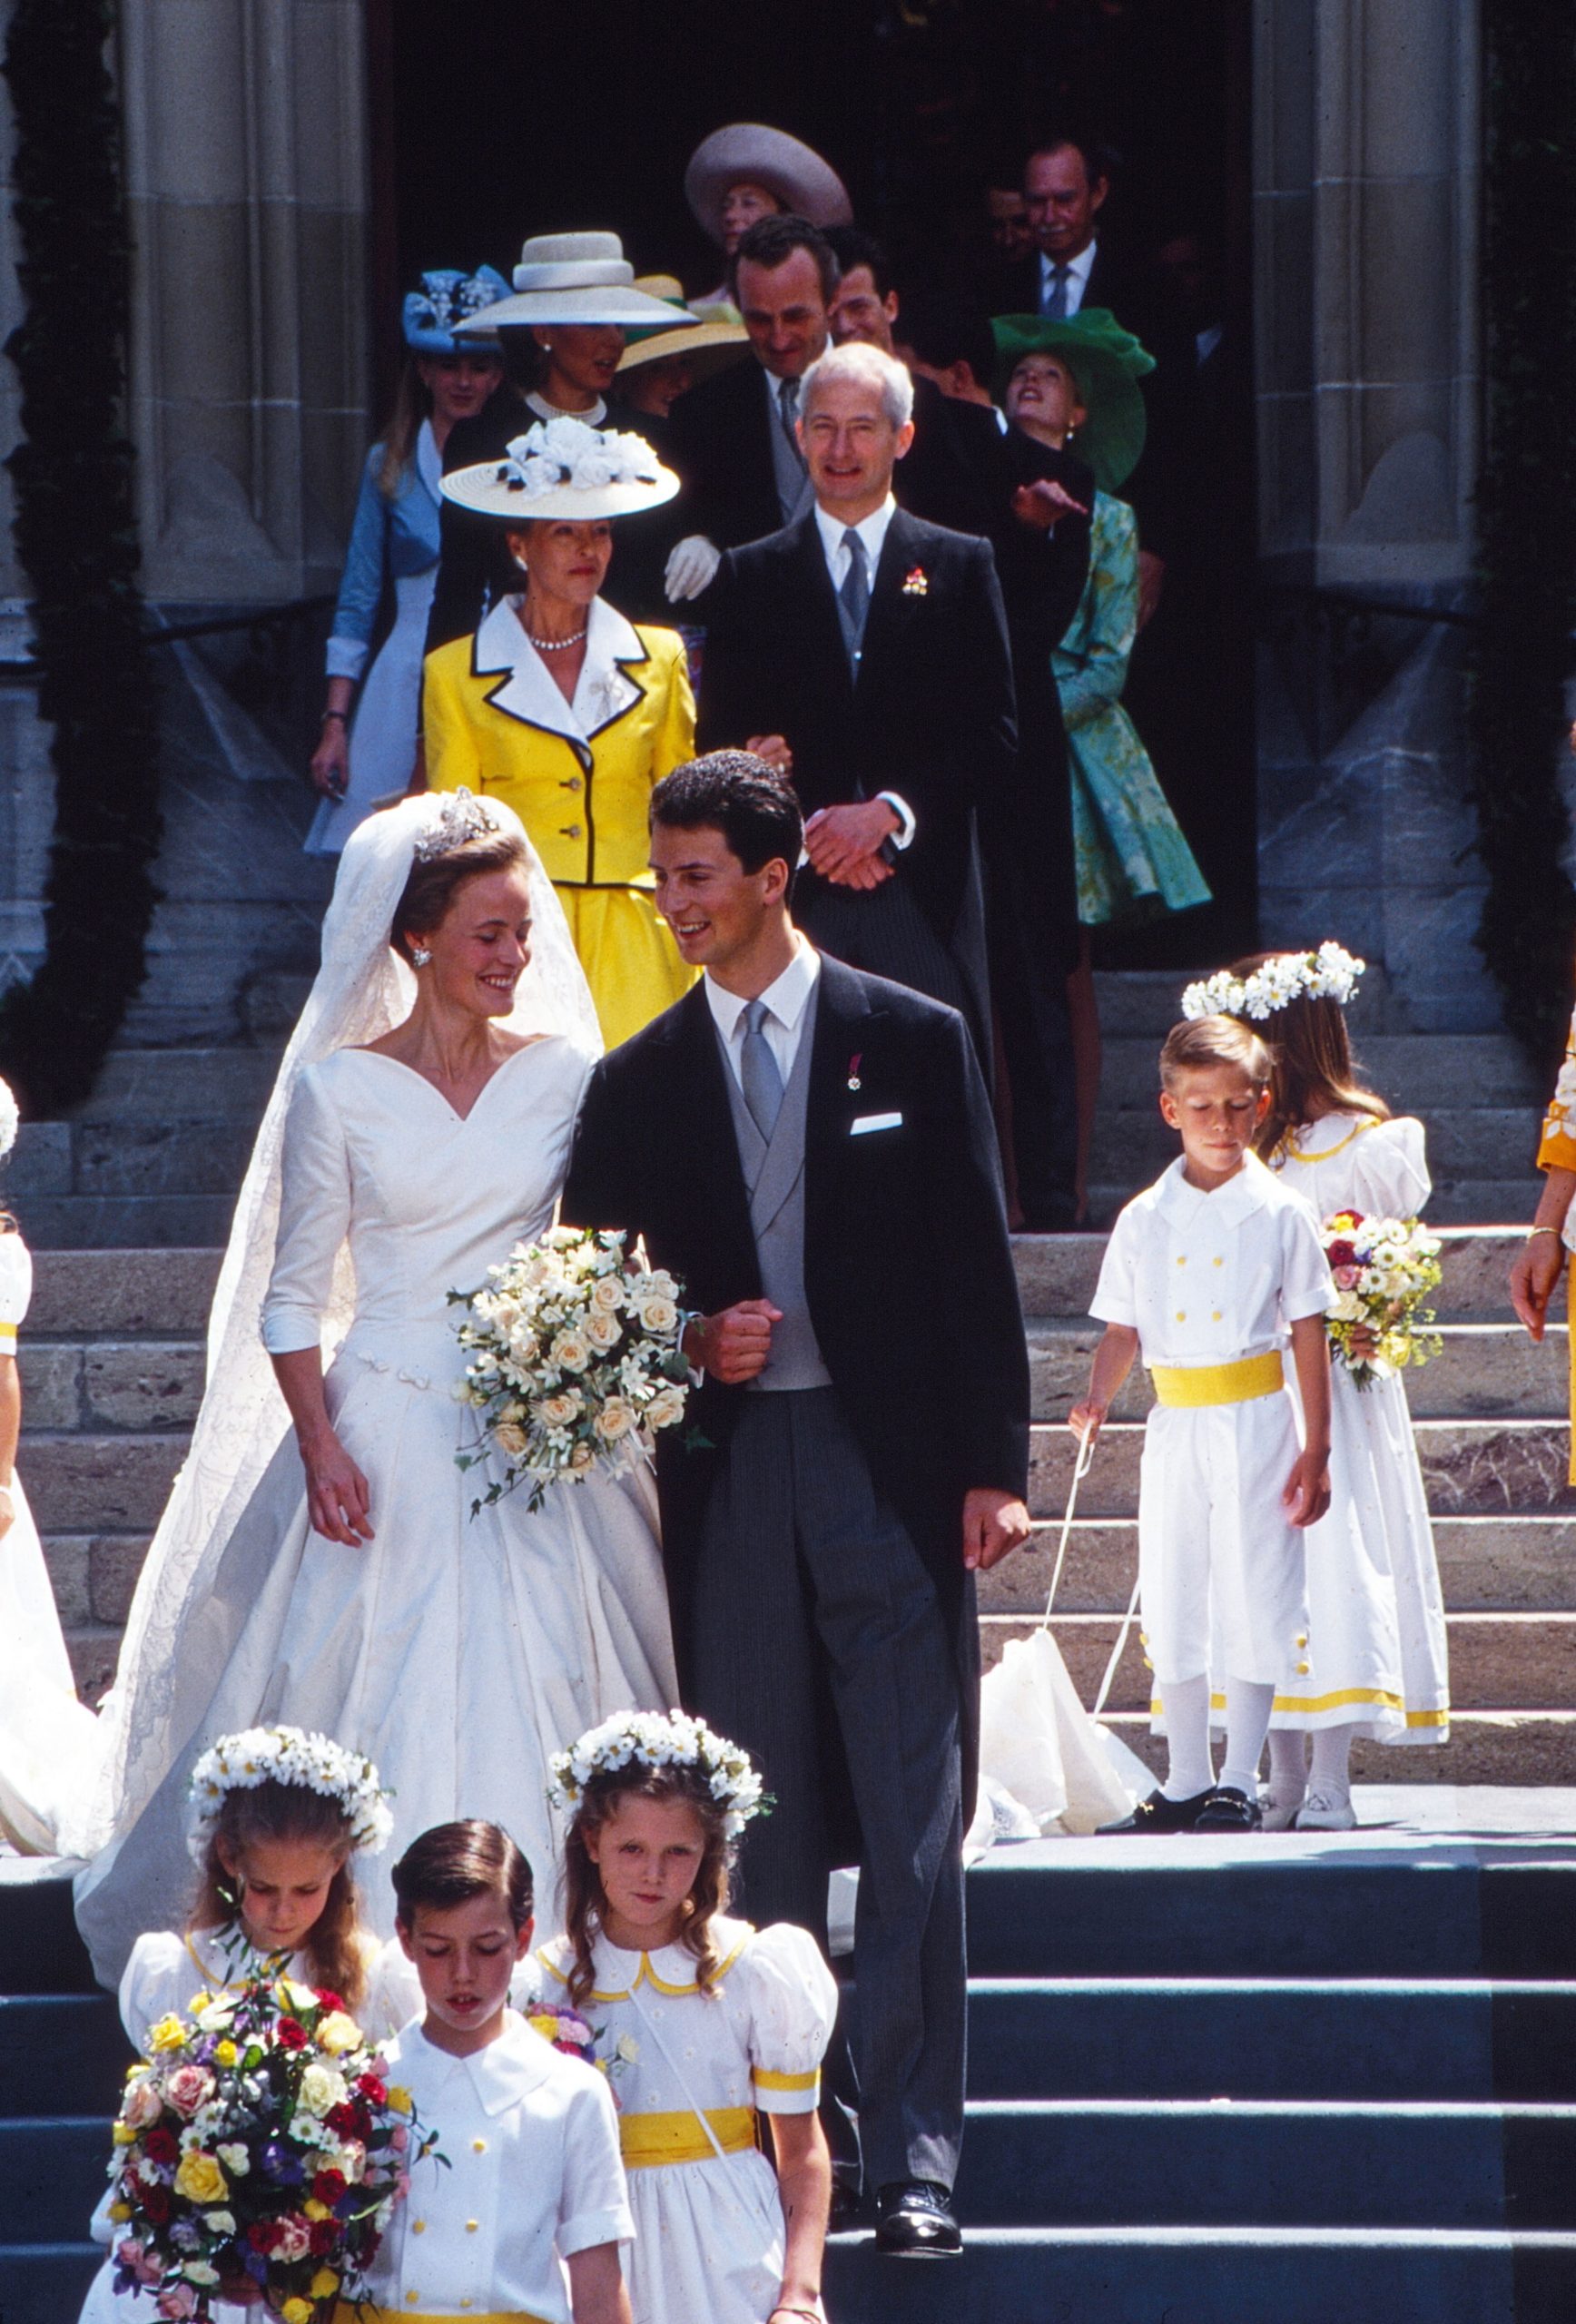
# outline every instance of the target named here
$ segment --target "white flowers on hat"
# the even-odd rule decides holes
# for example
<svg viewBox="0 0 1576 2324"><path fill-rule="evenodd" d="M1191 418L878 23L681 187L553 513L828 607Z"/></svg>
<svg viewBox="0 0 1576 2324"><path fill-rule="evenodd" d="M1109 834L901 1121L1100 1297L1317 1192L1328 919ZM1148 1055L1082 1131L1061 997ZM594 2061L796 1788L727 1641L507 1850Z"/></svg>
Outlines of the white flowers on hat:
<svg viewBox="0 0 1576 2324"><path fill-rule="evenodd" d="M1266 961L1242 980L1225 970L1187 987L1180 1001L1183 1018L1191 1021L1215 1013L1236 1016L1261 1022L1298 998L1330 998L1344 1007L1350 1002L1367 964L1328 940L1315 952L1280 954Z"/></svg>
<svg viewBox="0 0 1576 2324"><path fill-rule="evenodd" d="M733 1838L766 1806L760 1777L742 1748L715 1734L701 1720L676 1709L666 1715L629 1710L616 1714L550 1759L549 1801L572 1814L578 1808L587 1785L596 1774L615 1772L634 1763L654 1768L694 1767L706 1780L712 1797L724 1807L724 1834Z"/></svg>
<svg viewBox="0 0 1576 2324"><path fill-rule="evenodd" d="M327 1737L285 1725L241 1731L222 1738L197 1761L187 1786L192 1811L187 1847L194 1861L202 1864L226 1796L232 1790L256 1788L268 1782L302 1787L339 1801L349 1827L353 1849L379 1853L392 1834L392 1818L375 1764Z"/></svg>
<svg viewBox="0 0 1576 2324"><path fill-rule="evenodd" d="M562 415L540 423L509 442L499 478L521 488L528 498L565 489L597 491L617 485L655 482L658 465L651 447L636 434L616 430L599 430L570 416Z"/></svg>

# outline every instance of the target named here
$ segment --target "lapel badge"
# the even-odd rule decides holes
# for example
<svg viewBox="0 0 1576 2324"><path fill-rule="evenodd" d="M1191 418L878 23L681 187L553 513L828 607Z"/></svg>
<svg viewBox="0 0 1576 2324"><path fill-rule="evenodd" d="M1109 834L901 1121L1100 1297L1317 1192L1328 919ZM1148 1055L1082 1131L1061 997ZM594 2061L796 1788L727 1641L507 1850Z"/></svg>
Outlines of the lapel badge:
<svg viewBox="0 0 1576 2324"><path fill-rule="evenodd" d="M916 566L907 573L901 586L901 593L906 596L921 597L928 595L928 577L922 566Z"/></svg>
<svg viewBox="0 0 1576 2324"><path fill-rule="evenodd" d="M858 1069L861 1064L862 1053L856 1053L850 1059L848 1069L847 1088L852 1092L858 1092L862 1086Z"/></svg>

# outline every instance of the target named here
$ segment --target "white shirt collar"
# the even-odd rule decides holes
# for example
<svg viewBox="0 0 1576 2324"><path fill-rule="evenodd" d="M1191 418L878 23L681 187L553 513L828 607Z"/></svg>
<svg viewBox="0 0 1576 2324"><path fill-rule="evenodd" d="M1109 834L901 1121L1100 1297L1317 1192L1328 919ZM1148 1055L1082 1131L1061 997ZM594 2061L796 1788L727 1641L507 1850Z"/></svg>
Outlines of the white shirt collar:
<svg viewBox="0 0 1576 2324"><path fill-rule="evenodd" d="M819 977L819 955L803 933L795 931L796 950L793 961L760 996L772 1016L791 1031L798 1026ZM747 1003L746 998L731 993L708 975L704 986L718 1032L725 1045L733 1042Z"/></svg>
<svg viewBox="0 0 1576 2324"><path fill-rule="evenodd" d="M1068 271L1069 292L1076 283L1081 301L1094 261L1098 247L1098 240L1093 240L1073 259L1064 261L1054 261L1041 252L1039 256L1041 290L1049 288L1057 263L1065 264Z"/></svg>
<svg viewBox="0 0 1576 2324"><path fill-rule="evenodd" d="M1245 1218L1265 1205L1279 1184L1255 1153L1247 1152L1241 1169L1221 1186L1209 1191L1193 1187L1185 1177L1186 1156L1178 1155L1157 1183L1159 1206L1179 1220L1191 1219L1207 1203L1210 1219L1219 1225Z"/></svg>
<svg viewBox="0 0 1576 2324"><path fill-rule="evenodd" d="M872 584L888 529L898 505L890 491L884 502L852 528L858 535L865 549L868 576ZM818 501L815 505L815 520L825 556L836 578L837 558L841 557L845 567L848 556L842 539L849 527L842 519L829 512Z"/></svg>
<svg viewBox="0 0 1576 2324"><path fill-rule="evenodd" d="M509 673L507 683L488 694L491 705L529 724L578 741L588 741L643 698L644 690L621 665L645 662L646 651L631 622L599 596L588 609L586 651L572 703L566 698L528 638L517 614L518 597L500 599L484 616L476 635L473 664L478 675Z"/></svg>
<svg viewBox="0 0 1576 2324"><path fill-rule="evenodd" d="M560 417L573 418L590 427L602 428L608 415L606 402L599 398L592 410L582 412L564 412L537 392L533 390L527 393L525 399L531 410L542 420L548 421Z"/></svg>
<svg viewBox="0 0 1576 2324"><path fill-rule="evenodd" d="M489 2115L497 2115L525 2094L552 2079L559 2053L511 2010L507 2012L503 2029L496 2040L467 2056L457 2056L433 2043L419 2023L408 2027L399 2037L399 2063L421 2072L430 2086L456 2077L468 2081L479 2107Z"/></svg>

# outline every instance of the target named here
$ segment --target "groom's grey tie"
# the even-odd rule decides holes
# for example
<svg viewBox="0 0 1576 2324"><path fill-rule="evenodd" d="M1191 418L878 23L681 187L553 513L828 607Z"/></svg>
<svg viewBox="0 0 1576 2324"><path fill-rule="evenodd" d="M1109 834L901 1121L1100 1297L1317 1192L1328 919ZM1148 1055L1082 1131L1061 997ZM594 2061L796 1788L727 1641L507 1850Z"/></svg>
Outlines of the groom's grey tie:
<svg viewBox="0 0 1576 2324"><path fill-rule="evenodd" d="M763 1021L768 1012L765 1001L756 999L747 1003L744 1012L744 1032L741 1061L741 1085L746 1106L763 1138L770 1142L783 1100L783 1086L777 1062L763 1030Z"/></svg>

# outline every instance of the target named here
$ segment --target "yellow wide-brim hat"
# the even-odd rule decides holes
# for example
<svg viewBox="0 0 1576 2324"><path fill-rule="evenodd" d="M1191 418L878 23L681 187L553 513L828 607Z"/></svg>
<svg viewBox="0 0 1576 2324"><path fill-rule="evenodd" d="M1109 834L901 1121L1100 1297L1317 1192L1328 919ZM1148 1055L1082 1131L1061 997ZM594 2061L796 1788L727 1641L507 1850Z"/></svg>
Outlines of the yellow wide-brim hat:
<svg viewBox="0 0 1576 2324"><path fill-rule="evenodd" d="M698 320L689 324L677 320L688 311L678 279L663 274L636 278L635 288L662 301L670 310L668 326L632 331L618 365L620 374L673 357L683 357L690 365L694 384L734 364L748 352L749 339L735 309L724 303L697 304L694 311Z"/></svg>

